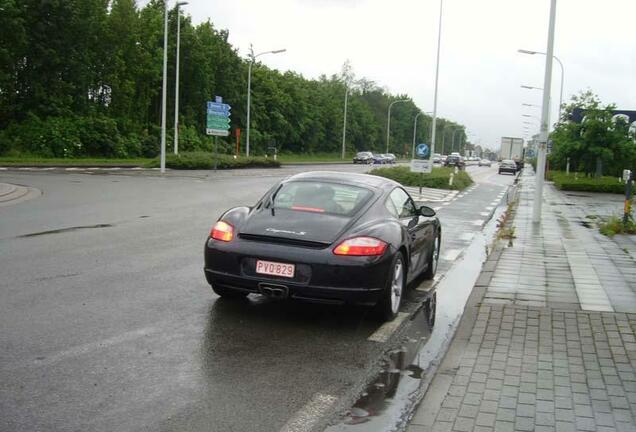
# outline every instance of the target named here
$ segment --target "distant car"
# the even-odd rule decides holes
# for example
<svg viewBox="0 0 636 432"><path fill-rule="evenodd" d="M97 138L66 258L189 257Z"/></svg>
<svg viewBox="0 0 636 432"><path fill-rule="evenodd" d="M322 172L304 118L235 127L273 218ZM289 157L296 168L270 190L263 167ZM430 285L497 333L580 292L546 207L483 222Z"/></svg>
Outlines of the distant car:
<svg viewBox="0 0 636 432"><path fill-rule="evenodd" d="M358 163L363 164L372 164L373 162L373 154L370 152L358 152L354 158L353 159L353 163L356 164Z"/></svg>
<svg viewBox="0 0 636 432"><path fill-rule="evenodd" d="M385 164L389 163L389 159L382 154L374 154L373 157L373 163L376 164Z"/></svg>
<svg viewBox="0 0 636 432"><path fill-rule="evenodd" d="M464 160L461 156L451 155L446 158L446 159L444 163L444 166L451 167L456 167L462 170L465 166L465 162Z"/></svg>
<svg viewBox="0 0 636 432"><path fill-rule="evenodd" d="M408 284L418 278L433 279L437 269L441 240L441 225L432 208L417 205L399 183L382 177L362 174L325 172L307 172L290 177L275 184L255 205L232 208L221 215L204 243L205 276L215 293L224 298L241 298L253 293L281 300L292 299L331 304L358 303L376 307L381 317L390 321L397 316ZM436 303L433 293L426 308L430 312Z"/></svg>
<svg viewBox="0 0 636 432"><path fill-rule="evenodd" d="M498 174L506 173L510 173L514 175L517 173L517 164L512 160L503 160L499 163Z"/></svg>
<svg viewBox="0 0 636 432"><path fill-rule="evenodd" d="M478 161L478 166L484 166L491 167L491 161L487 159L482 159Z"/></svg>
<svg viewBox="0 0 636 432"><path fill-rule="evenodd" d="M434 153L432 159L434 164L436 163L438 164L442 162L442 159L441 154L437 153Z"/></svg>
<svg viewBox="0 0 636 432"><path fill-rule="evenodd" d="M386 163L390 163L392 164L396 163L397 158L396 157L394 154L388 153L386 154L380 154L386 159Z"/></svg>
<svg viewBox="0 0 636 432"><path fill-rule="evenodd" d="M442 155L441 158L441 162L442 164L445 163L446 160L448 156L446 155Z"/></svg>

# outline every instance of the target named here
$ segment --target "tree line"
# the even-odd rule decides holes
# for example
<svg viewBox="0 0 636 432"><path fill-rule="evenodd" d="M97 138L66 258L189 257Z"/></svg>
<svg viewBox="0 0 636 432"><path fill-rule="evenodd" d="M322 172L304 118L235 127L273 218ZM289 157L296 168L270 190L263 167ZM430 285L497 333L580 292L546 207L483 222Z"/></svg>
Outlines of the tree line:
<svg viewBox="0 0 636 432"><path fill-rule="evenodd" d="M59 157L103 156L112 157L155 157L159 150L162 77L164 0L152 0L141 8L132 0L0 0L0 155L33 155ZM370 80L355 77L347 62L340 73L311 80L293 72L280 72L255 62L252 71L252 96L250 145L252 153L263 154L272 146L282 153L337 153L341 148L345 91L349 91L347 122L347 153L365 150L384 152L385 148L387 108L396 99L409 99L406 103L395 104L392 109L390 152L409 155L413 136L413 119L420 109L407 95L393 95ZM228 41L229 31L216 28L210 20L194 26L190 17L181 13L179 126L180 150L211 150L211 139L205 136L206 102L218 95L232 106L231 129L245 129L248 63ZM168 83L168 143L170 149L173 133L177 12L173 8L169 12ZM466 139L462 125L440 118L437 123L437 149L444 143L445 153L450 153L453 140L456 147ZM417 142L430 142L431 117L422 114L418 119ZM234 151L234 137L220 141L224 152Z"/></svg>

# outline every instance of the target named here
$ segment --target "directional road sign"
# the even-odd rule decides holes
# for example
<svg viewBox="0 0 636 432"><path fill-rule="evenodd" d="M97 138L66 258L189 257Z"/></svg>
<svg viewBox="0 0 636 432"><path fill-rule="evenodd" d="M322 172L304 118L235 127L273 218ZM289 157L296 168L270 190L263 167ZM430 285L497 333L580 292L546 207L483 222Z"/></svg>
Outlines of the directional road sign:
<svg viewBox="0 0 636 432"><path fill-rule="evenodd" d="M229 136L230 122L230 116L231 106L227 104L222 103L222 98L217 96L215 102L209 101L207 103L206 132L207 135L225 136Z"/></svg>

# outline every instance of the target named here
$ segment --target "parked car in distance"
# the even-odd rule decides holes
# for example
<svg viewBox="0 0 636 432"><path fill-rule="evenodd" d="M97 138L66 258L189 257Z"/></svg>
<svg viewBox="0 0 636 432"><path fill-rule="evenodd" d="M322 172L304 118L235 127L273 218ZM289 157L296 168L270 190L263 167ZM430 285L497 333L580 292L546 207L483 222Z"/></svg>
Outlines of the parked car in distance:
<svg viewBox="0 0 636 432"><path fill-rule="evenodd" d="M434 164L436 163L438 164L442 163L442 158L441 154L437 153L434 153L432 159Z"/></svg>
<svg viewBox="0 0 636 432"><path fill-rule="evenodd" d="M376 164L384 164L389 163L387 158L382 154L373 154L373 163Z"/></svg>
<svg viewBox="0 0 636 432"><path fill-rule="evenodd" d="M491 167L491 161L488 159L482 159L478 161L478 166L484 166Z"/></svg>
<svg viewBox="0 0 636 432"><path fill-rule="evenodd" d="M217 295L227 298L241 298L253 293L276 299L292 299L331 304L352 303L373 306L383 320L393 320L398 313L408 284L420 276L431 280L436 273L441 241L441 224L431 207L417 205L399 183L379 176L336 172L309 172L292 176L276 183L255 205L235 207L223 213L214 225L205 241L204 256L204 271L207 281ZM434 292L426 306L429 310L436 305Z"/></svg>
<svg viewBox="0 0 636 432"><path fill-rule="evenodd" d="M384 154L380 154L386 159L386 163L388 163L392 164L396 163L397 159L395 155L391 153L388 153Z"/></svg>
<svg viewBox="0 0 636 432"><path fill-rule="evenodd" d="M503 160L499 163L498 174L506 173L510 173L514 175L517 173L517 164L512 160Z"/></svg>
<svg viewBox="0 0 636 432"><path fill-rule="evenodd" d="M451 155L446 158L446 159L444 163L444 166L451 167L457 167L462 170L465 166L465 162L463 158L463 157L455 155Z"/></svg>
<svg viewBox="0 0 636 432"><path fill-rule="evenodd" d="M361 164L372 164L373 162L373 154L370 152L359 152L354 156L353 160L353 163L356 164L360 163Z"/></svg>

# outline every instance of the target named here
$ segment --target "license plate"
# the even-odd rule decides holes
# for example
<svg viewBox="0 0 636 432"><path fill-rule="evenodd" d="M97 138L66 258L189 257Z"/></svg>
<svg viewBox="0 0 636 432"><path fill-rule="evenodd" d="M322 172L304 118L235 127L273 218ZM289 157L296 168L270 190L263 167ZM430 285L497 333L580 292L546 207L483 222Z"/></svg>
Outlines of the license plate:
<svg viewBox="0 0 636 432"><path fill-rule="evenodd" d="M256 273L277 276L290 278L294 278L295 269L295 265L291 264L282 263L258 260L256 262Z"/></svg>

